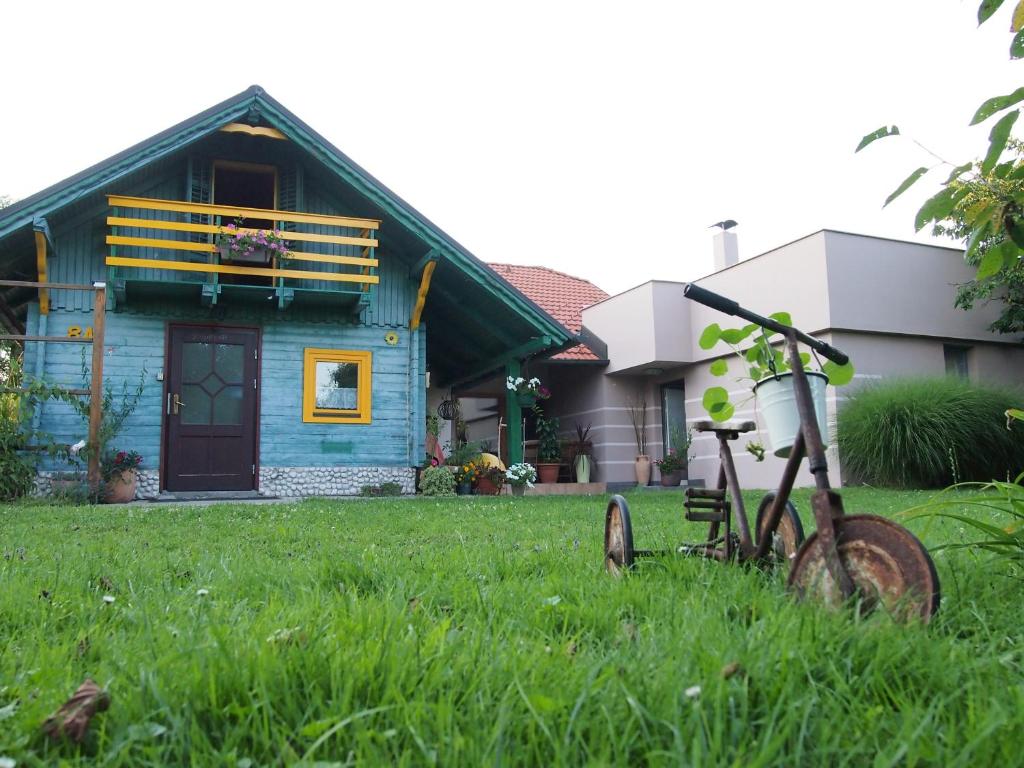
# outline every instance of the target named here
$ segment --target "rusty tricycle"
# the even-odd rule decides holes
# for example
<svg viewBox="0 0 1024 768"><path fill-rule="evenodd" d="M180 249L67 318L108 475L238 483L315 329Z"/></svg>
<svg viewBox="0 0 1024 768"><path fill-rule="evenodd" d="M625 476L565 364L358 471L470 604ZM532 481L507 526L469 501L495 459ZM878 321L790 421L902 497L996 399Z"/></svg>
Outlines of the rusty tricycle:
<svg viewBox="0 0 1024 768"><path fill-rule="evenodd" d="M660 551L634 549L630 510L624 497L615 494L607 504L605 524L605 568L614 575L631 568L637 558L674 554L705 557L720 561L760 564L789 563L788 586L797 596L836 605L855 599L864 611L883 606L899 618L915 618L927 622L939 607L940 587L933 561L920 541L904 527L877 515L846 515L840 493L831 488L824 446L810 386L798 348L799 342L841 366L849 360L841 351L791 326L749 311L732 300L691 283L685 286L684 297L729 315L739 317L784 337L799 424L778 488L761 499L753 530L750 526L730 445L740 434L757 429L755 422L696 422L696 430L714 434L719 444L720 467L715 488L686 488L684 506L687 520L710 523L706 541ZM790 495L805 456L816 487L810 501L817 531L806 538Z"/></svg>

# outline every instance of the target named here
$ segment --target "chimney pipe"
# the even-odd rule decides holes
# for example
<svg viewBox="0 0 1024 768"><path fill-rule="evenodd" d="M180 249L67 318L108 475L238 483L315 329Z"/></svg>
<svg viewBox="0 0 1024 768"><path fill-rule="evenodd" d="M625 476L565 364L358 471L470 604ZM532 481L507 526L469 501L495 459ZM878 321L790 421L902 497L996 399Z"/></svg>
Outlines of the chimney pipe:
<svg viewBox="0 0 1024 768"><path fill-rule="evenodd" d="M738 243L736 234L723 229L715 233L713 242L714 260L715 272L720 271L728 267L738 263Z"/></svg>

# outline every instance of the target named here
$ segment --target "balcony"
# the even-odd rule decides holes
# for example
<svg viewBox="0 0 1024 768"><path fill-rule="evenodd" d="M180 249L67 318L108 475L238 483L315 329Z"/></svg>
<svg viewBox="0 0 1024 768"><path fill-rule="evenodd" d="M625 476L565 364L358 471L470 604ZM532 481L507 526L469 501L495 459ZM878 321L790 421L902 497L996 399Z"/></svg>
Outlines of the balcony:
<svg viewBox="0 0 1024 768"><path fill-rule="evenodd" d="M378 220L285 211L108 195L111 214L107 219L108 277L116 303L176 295L192 295L208 306L222 302L264 304L270 299L282 310L293 304L333 305L357 312L365 306L379 281L376 256ZM252 233L272 229L280 231L288 246L287 258L269 257L262 263L249 263L221 254L226 227L241 218L243 227L236 231Z"/></svg>

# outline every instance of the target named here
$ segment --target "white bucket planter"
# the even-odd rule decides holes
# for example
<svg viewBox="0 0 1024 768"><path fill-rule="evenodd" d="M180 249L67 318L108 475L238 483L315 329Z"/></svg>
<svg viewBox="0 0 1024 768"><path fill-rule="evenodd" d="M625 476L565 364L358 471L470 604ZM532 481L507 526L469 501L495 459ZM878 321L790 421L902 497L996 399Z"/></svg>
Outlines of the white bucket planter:
<svg viewBox="0 0 1024 768"><path fill-rule="evenodd" d="M796 436L800 428L800 421L793 386L792 373L782 373L777 378L773 376L759 381L753 389L768 432L770 448L774 455L781 458L788 458ZM826 412L826 387L829 379L823 374L816 372L806 372L823 445L827 447L828 439Z"/></svg>

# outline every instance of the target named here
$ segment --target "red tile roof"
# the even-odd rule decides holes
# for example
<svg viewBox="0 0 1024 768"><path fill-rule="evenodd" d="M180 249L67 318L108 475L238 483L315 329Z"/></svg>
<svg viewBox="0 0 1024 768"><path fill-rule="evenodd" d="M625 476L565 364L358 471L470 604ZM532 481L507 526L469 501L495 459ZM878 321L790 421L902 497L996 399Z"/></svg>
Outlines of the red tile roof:
<svg viewBox="0 0 1024 768"><path fill-rule="evenodd" d="M581 326L581 313L583 308L608 298L608 294L588 281L544 267L489 263L490 267L502 277L548 313L573 334L579 333ZM599 357L586 345L580 344L553 356L553 360L597 361Z"/></svg>

